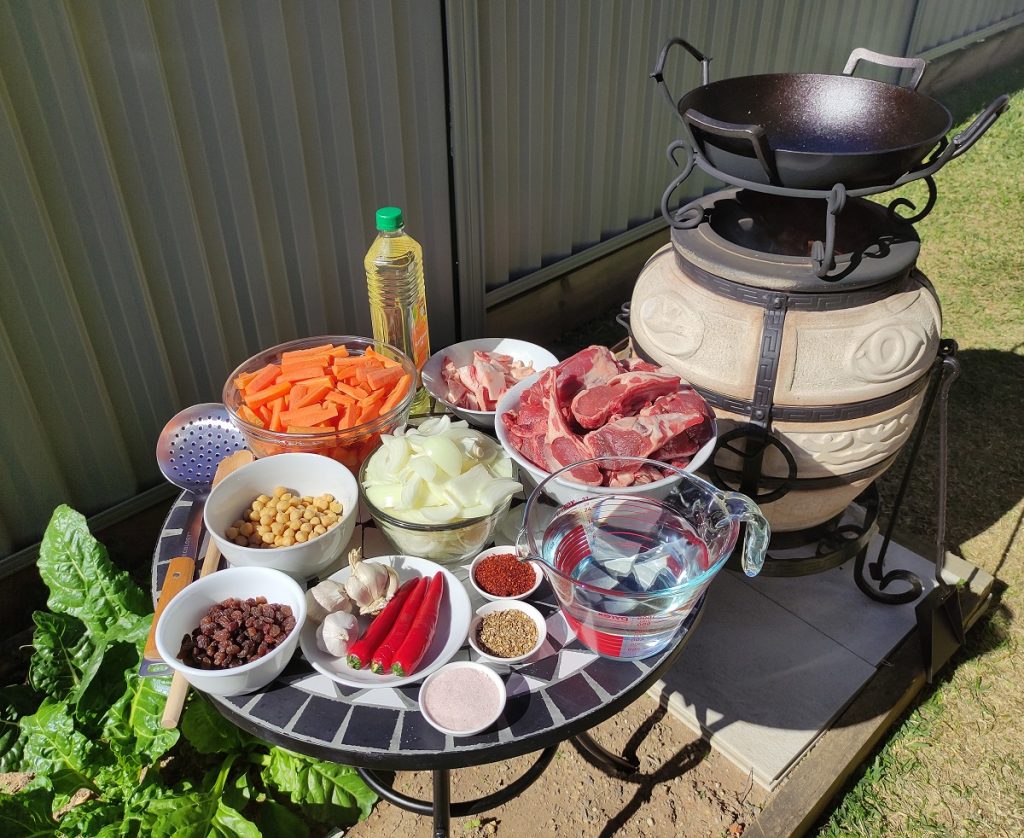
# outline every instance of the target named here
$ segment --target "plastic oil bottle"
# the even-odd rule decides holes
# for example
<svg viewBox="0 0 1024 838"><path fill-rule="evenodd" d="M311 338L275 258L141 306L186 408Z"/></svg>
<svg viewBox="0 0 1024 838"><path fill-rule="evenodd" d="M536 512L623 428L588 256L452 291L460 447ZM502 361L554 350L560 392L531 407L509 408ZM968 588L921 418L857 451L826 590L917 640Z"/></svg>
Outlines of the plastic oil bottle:
<svg viewBox="0 0 1024 838"><path fill-rule="evenodd" d="M383 207L376 211L377 235L364 259L373 334L375 339L389 343L407 354L420 371L430 355L422 251L421 245L405 232L402 210L396 207ZM412 413L426 413L429 396L421 386L412 405Z"/></svg>

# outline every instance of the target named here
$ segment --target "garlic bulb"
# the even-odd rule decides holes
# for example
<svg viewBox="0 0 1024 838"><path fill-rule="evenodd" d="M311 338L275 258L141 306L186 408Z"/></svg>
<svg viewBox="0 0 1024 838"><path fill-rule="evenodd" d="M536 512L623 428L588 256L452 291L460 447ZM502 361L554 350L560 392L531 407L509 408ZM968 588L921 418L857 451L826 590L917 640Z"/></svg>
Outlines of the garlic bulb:
<svg viewBox="0 0 1024 838"><path fill-rule="evenodd" d="M353 614L343 611L337 611L328 614L324 619L322 624L317 628L316 641L318 648L328 654L341 657L347 653L350 643L354 641L358 634L358 624L357 619Z"/></svg>
<svg viewBox="0 0 1024 838"><path fill-rule="evenodd" d="M394 595L398 587L398 574L392 567L381 563L361 561L361 551L357 548L349 552L349 560L351 572L345 584L345 589L348 596L359 608L359 612L363 615L379 613Z"/></svg>
<svg viewBox="0 0 1024 838"><path fill-rule="evenodd" d="M310 619L318 623L322 622L328 614L338 611L352 611L352 605L342 585L330 579L325 579L306 592L307 607L307 613Z"/></svg>

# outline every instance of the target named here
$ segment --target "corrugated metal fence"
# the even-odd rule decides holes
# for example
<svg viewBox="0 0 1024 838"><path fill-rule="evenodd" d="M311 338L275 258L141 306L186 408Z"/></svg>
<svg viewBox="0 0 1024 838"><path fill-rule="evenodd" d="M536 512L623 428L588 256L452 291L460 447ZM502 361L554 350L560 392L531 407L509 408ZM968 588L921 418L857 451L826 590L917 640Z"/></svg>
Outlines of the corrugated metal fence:
<svg viewBox="0 0 1024 838"><path fill-rule="evenodd" d="M521 290L545 267L631 230L657 225L657 204L672 171L660 151L678 132L647 76L661 42L682 34L714 57L714 77L774 69L837 70L854 45L895 53L920 51L1021 14L1022 0L819 2L631 2L627 0L377 2L254 0L83 3L72 0L0 0L0 438L6 480L0 481L0 557L36 541L54 505L64 500L91 514L160 483L152 451L159 428L182 406L217 398L227 371L260 348L300 335L370 331L360 267L378 204L404 205L414 234L426 245L432 340L437 347L481 327L485 304ZM696 65L677 58L668 75L679 92L698 81ZM459 259L451 253L453 210Z"/></svg>

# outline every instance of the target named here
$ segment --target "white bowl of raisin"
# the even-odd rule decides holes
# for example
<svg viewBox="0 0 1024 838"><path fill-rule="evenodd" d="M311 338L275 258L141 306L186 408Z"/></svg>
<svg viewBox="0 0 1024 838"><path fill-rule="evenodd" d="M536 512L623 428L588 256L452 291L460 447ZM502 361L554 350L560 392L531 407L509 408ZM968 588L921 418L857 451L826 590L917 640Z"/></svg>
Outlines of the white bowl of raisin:
<svg viewBox="0 0 1024 838"><path fill-rule="evenodd" d="M263 688L280 675L296 650L301 629L306 617L306 599L302 587L287 575L269 568L240 567L226 569L198 580L175 596L159 618L156 631L156 644L161 657L197 690L221 696L239 695Z"/></svg>

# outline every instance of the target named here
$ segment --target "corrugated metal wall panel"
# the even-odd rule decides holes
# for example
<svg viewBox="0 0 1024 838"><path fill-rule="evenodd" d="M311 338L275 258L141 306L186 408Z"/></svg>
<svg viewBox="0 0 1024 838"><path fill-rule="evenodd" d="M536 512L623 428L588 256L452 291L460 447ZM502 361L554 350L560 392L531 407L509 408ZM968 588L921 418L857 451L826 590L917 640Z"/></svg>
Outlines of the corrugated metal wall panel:
<svg viewBox="0 0 1024 838"><path fill-rule="evenodd" d="M437 3L259 2L5 2L0 3L0 383L0 449L8 480L0 482L0 556L37 538L54 504L67 500L88 514L105 508L160 480L153 454L157 432L179 408L218 397L231 368L258 349L298 336L330 332L370 333L361 260L373 235L373 211L381 204L403 205L413 234L424 244L433 341L447 344L455 335L441 7Z"/></svg>
<svg viewBox="0 0 1024 838"><path fill-rule="evenodd" d="M684 36L713 58L712 78L780 70L839 71L854 46L902 54L914 9L914 0L851 3L771 0L693 3L646 0L598 0L552 3L535 0L471 3L447 2L453 113L452 134L461 289L463 300L479 299L482 288L493 292L537 269L657 217L661 193L674 173L661 152L680 130L648 75L661 45L672 35ZM681 51L672 54L667 74L677 97L699 81L699 65ZM472 333L483 325L478 308L463 308L464 331ZM695 176L686 185L693 195L710 184Z"/></svg>
<svg viewBox="0 0 1024 838"><path fill-rule="evenodd" d="M1019 0L936 0L919 0L914 28L908 47L908 54L915 55L983 29L1013 17L1024 13L1024 2Z"/></svg>

